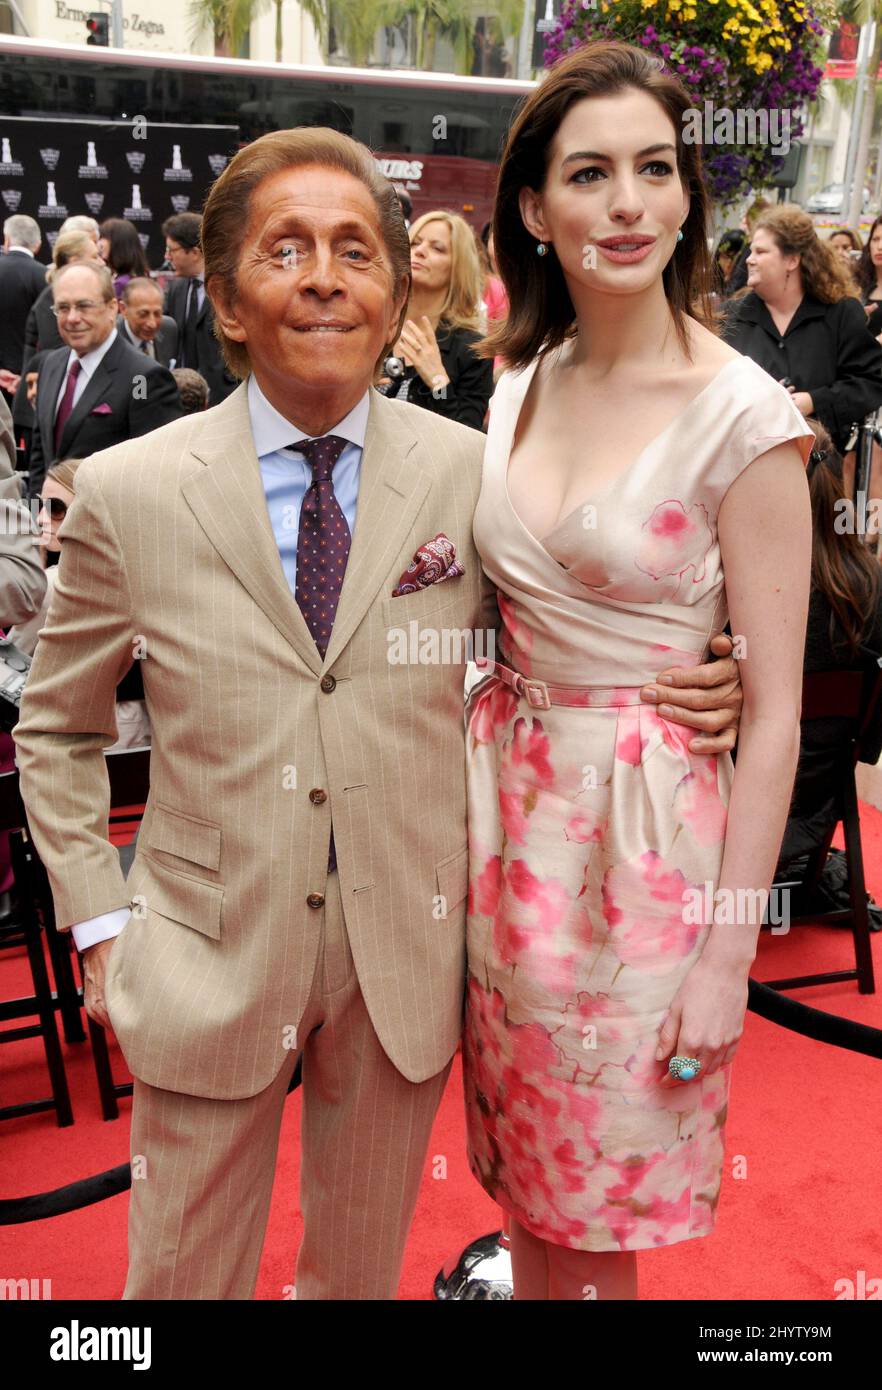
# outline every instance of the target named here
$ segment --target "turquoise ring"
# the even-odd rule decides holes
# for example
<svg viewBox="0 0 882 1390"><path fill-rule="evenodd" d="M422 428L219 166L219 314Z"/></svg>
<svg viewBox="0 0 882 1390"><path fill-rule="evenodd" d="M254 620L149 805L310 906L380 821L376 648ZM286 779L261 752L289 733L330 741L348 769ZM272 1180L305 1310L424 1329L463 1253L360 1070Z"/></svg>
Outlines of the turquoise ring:
<svg viewBox="0 0 882 1390"><path fill-rule="evenodd" d="M668 1066L669 1073L677 1079L685 1082L694 1078L702 1067L698 1058L674 1055L670 1060Z"/></svg>

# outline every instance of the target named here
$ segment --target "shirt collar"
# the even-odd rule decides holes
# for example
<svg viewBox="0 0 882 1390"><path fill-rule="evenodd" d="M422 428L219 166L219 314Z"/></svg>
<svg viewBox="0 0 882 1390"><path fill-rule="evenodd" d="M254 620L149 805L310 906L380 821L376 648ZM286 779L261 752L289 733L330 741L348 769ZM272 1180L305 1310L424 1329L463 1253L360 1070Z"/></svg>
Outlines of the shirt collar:
<svg viewBox="0 0 882 1390"><path fill-rule="evenodd" d="M19 252L31 257L32 259L35 258L34 252L27 248L22 246L14 246L9 248L7 254L14 252Z"/></svg>
<svg viewBox="0 0 882 1390"><path fill-rule="evenodd" d="M87 377L90 377L117 337L117 330L115 326L103 343L79 359L81 369ZM71 348L68 361L68 371L76 357L76 353Z"/></svg>
<svg viewBox="0 0 882 1390"><path fill-rule="evenodd" d="M309 432L280 414L261 391L253 371L249 377L247 389L249 414L256 453L259 458L288 447L298 438L312 438ZM370 406L369 391L366 387L365 393L347 415L327 432L339 435L363 450Z"/></svg>

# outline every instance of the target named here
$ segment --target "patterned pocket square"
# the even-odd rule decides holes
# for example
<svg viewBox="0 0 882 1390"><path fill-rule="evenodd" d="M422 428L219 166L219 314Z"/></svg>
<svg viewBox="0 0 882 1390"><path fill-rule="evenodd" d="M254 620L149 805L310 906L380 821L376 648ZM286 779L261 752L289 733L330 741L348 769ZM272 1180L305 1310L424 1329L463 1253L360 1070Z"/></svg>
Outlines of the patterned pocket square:
<svg viewBox="0 0 882 1390"><path fill-rule="evenodd" d="M400 578L391 596L396 597L416 592L433 584L461 576L465 573L464 567L456 558L455 546L446 535L440 533L417 549L411 562Z"/></svg>
<svg viewBox="0 0 882 1390"><path fill-rule="evenodd" d="M90 411L90 415L100 415L105 416L113 413L109 404L105 403L101 403L95 407Z"/></svg>

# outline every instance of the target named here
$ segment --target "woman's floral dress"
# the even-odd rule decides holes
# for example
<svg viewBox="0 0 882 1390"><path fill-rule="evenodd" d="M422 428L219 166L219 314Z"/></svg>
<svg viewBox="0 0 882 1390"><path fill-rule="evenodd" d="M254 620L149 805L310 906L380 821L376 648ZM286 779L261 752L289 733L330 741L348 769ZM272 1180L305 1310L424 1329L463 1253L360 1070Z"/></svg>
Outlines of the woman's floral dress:
<svg viewBox="0 0 882 1390"><path fill-rule="evenodd" d="M560 685L597 687L595 705L537 709L492 675L473 690L468 710L470 872L467 1011L463 1053L470 1167L480 1183L524 1228L553 1243L585 1250L630 1250L664 1245L711 1233L720 1190L730 1068L668 1089L659 1085L668 1064L654 1059L660 1025L683 978L699 957L709 928L693 903L718 886L733 768L731 757L690 754L687 731L639 700L639 688L666 666L696 664L728 620L716 522L726 489L752 460L782 441L796 440L806 462L814 437L785 390L748 358L732 359L618 479L581 505L540 543L519 520L508 497L506 472L517 416L536 365L501 377L493 398L482 490L473 528L485 569L497 587L503 622L498 658L525 675Z"/></svg>

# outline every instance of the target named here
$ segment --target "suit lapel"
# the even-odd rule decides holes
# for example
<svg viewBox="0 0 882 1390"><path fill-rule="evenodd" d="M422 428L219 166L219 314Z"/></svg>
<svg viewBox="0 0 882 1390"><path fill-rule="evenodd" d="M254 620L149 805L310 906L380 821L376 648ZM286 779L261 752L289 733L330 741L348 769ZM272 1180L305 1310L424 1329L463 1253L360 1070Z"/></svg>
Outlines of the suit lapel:
<svg viewBox="0 0 882 1390"><path fill-rule="evenodd" d="M206 413L204 431L190 451L207 466L189 477L182 485L183 496L210 541L257 604L315 674L322 670L322 660L286 579L270 520L259 464L254 448L247 399L247 383L243 383L227 400Z"/></svg>
<svg viewBox="0 0 882 1390"><path fill-rule="evenodd" d="M326 665L333 663L362 621L395 560L431 485L431 476L409 456L418 443L416 436L389 401L380 393L371 388L369 416L361 465L355 526L335 621L326 655Z"/></svg>
<svg viewBox="0 0 882 1390"><path fill-rule="evenodd" d="M190 451L207 466L184 481L181 492L208 538L260 608L316 674L323 669L322 660L286 579L271 524L251 430L247 401L247 383L243 383L226 401L206 413L204 433ZM408 457L417 444L416 436L383 395L371 389L369 415L361 466L355 528L331 640L324 664L329 665L337 658L363 619L394 562L431 485L431 476Z"/></svg>
<svg viewBox="0 0 882 1390"><path fill-rule="evenodd" d="M70 447L93 407L101 402L103 397L109 393L113 376L119 364L121 339L118 332L118 337L105 354L89 378L79 399L67 421L60 440L60 457Z"/></svg>
<svg viewBox="0 0 882 1390"><path fill-rule="evenodd" d="M38 376L38 389L37 412L40 425L44 455L47 460L55 459L54 438L55 407L69 355L69 349L65 347L55 351L45 362Z"/></svg>

